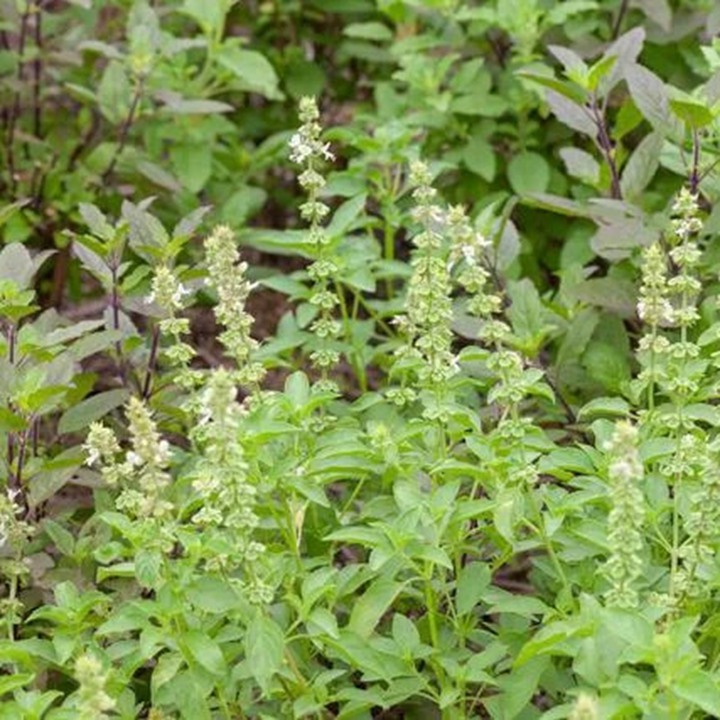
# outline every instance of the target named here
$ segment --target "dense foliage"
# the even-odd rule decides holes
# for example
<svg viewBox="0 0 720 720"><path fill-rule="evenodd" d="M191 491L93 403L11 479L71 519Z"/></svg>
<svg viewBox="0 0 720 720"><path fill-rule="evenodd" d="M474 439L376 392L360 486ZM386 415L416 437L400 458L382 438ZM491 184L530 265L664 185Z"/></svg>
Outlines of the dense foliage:
<svg viewBox="0 0 720 720"><path fill-rule="evenodd" d="M136 718L555 719L720 717L720 195L720 6L710 0L165 0L0 0L0 712L0 720Z"/></svg>

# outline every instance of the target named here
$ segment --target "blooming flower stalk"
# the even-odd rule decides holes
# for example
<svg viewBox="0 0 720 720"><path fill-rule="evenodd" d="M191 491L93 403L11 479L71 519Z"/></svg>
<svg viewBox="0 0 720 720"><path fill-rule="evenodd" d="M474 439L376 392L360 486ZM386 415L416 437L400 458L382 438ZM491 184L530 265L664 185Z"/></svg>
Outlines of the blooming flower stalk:
<svg viewBox="0 0 720 720"><path fill-rule="evenodd" d="M162 518L172 511L172 505L162 498L171 479L167 470L170 458L169 442L161 438L151 412L142 400L132 396L126 409L131 445L123 461L117 461L116 457L120 450L119 444L112 430L98 423L91 424L90 431L83 447L87 455L87 465L100 465L103 478L111 485L120 483L124 486L116 502L118 509L123 509L136 518Z"/></svg>
<svg viewBox="0 0 720 720"><path fill-rule="evenodd" d="M251 601L260 604L271 602L272 590L262 581L258 561L264 551L264 546L253 539L253 533L259 521L255 511L256 488L250 481L241 438L241 423L247 410L236 400L236 390L233 373L220 367L211 374L201 395L198 423L191 435L199 450L199 458L193 472L193 487L202 499L202 505L193 517L193 522L204 530L206 541L204 545L214 550L205 560L207 569L228 573L238 568L244 569L245 579L236 578L235 582Z"/></svg>
<svg viewBox="0 0 720 720"><path fill-rule="evenodd" d="M300 100L299 109L300 127L290 140L290 159L303 168L297 180L307 195L307 200L300 207L301 218L309 224L308 239L315 259L307 270L313 285L309 300L317 309L317 315L310 328L318 340L317 346L310 355L311 363L322 372L322 383L333 389L334 385L329 380L329 370L339 362L338 340L342 331L341 324L335 319L334 310L341 302L333 287L333 277L338 271L338 264L331 251L329 237L322 226L331 209L320 200L320 193L327 183L319 170L321 163L335 159L327 143L322 142L322 129L319 123L319 111L314 98L306 97Z"/></svg>
<svg viewBox="0 0 720 720"><path fill-rule="evenodd" d="M596 699L586 693L581 693L577 698L569 715L567 720L599 720L600 718L598 703Z"/></svg>
<svg viewBox="0 0 720 720"><path fill-rule="evenodd" d="M437 406L447 382L459 369L456 357L452 350L452 282L448 264L448 244L442 234L446 224L446 212L436 201L437 191L432 187L429 167L417 160L410 167L410 182L414 189L412 194L415 204L412 214L413 220L419 224L420 230L412 240L416 250L412 263L412 275L409 282L406 303L406 314L396 319L396 324L407 339L407 344L398 351L401 358L418 361L418 379L420 386L433 390L436 402L432 404ZM431 407L426 407L425 415L436 413Z"/></svg>
<svg viewBox="0 0 720 720"><path fill-rule="evenodd" d="M101 664L93 655L85 654L78 658L75 664L75 678L79 684L77 695L77 720L105 720L111 717L108 713L114 709L116 704L114 700L109 696L105 690L108 674L103 672Z"/></svg>
<svg viewBox="0 0 720 720"><path fill-rule="evenodd" d="M612 507L608 520L608 544L611 552L605 570L612 586L606 597L608 606L635 608L639 603L639 596L635 584L642 571L641 553L643 548L642 529L644 518L644 499L639 485L645 473L638 452L638 429L627 421L620 421L616 426L612 437L605 448L609 455L608 477Z"/></svg>
<svg viewBox="0 0 720 720"><path fill-rule="evenodd" d="M257 386L264 376L264 370L261 364L251 359L259 344L251 335L251 330L254 320L245 308L248 297L254 286L246 279L247 263L241 262L233 231L228 226L218 226L205 241L205 249L208 271L207 284L217 292L218 300L214 310L217 320L225 329L219 334L219 339L236 365L234 373L237 384Z"/></svg>

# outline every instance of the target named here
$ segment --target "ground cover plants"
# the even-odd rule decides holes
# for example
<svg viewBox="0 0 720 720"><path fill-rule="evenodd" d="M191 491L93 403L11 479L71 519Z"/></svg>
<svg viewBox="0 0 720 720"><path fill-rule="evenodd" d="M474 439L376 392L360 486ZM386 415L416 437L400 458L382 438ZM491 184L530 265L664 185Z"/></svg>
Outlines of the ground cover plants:
<svg viewBox="0 0 720 720"><path fill-rule="evenodd" d="M665 719L720 717L720 408L720 291L718 133L720 126L720 14L712 2L679 1L421 0L40 2L0 4L0 146L0 719L214 718Z"/></svg>

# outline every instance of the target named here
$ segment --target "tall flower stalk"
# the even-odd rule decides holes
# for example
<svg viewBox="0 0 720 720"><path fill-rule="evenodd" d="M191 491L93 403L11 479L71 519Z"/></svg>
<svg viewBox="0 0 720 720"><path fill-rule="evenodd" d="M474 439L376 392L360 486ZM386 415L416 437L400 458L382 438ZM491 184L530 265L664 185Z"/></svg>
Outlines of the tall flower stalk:
<svg viewBox="0 0 720 720"><path fill-rule="evenodd" d="M244 385L257 389L264 376L264 369L261 363L254 360L253 355L259 344L251 335L251 329L255 319L246 311L246 302L254 286L246 277L247 263L241 262L233 231L228 226L218 226L205 241L205 249L208 274L206 284L216 291L218 299L214 312L218 322L224 327L218 338L225 348L226 353L235 364L233 375L238 385Z"/></svg>
<svg viewBox="0 0 720 720"><path fill-rule="evenodd" d="M642 573L641 553L643 548L642 529L644 518L644 500L640 485L644 475L643 466L638 453L638 428L623 420L617 424L613 435L606 448L610 458L608 477L612 507L608 520L608 541L610 556L605 569L611 585L607 598L607 605L624 608L636 608L640 602L636 582Z"/></svg>
<svg viewBox="0 0 720 720"><path fill-rule="evenodd" d="M160 310L161 318L153 333L150 355L146 377L142 389L142 394L145 399L149 398L157 357L161 353L160 344L161 336L169 337L171 341L163 353L170 365L178 370L178 380L181 384L185 383L189 363L195 353L192 347L181 339L190 333L189 319L179 316L186 304L185 298L190 293L179 280L175 271L165 263L155 268L150 294L146 299L148 303L155 304Z"/></svg>
<svg viewBox="0 0 720 720"><path fill-rule="evenodd" d="M420 228L413 238L415 253L411 262L412 270L406 301L406 314L396 319L396 323L406 339L406 344L398 351L401 358L415 363L418 385L424 392L425 418L440 420L444 418L443 402L446 398L448 380L460 370L457 359L452 349L452 280L448 262L449 244L443 235L446 224L446 211L437 202L437 192L431 185L432 180L429 167L417 160L410 167L410 182L414 189L412 195L415 205L411 216Z"/></svg>
<svg viewBox="0 0 720 720"><path fill-rule="evenodd" d="M338 340L342 332L342 327L335 317L334 310L342 301L334 289L332 281L339 269L330 247L330 239L323 226L330 212L329 206L320 200L320 193L327 183L320 171L323 163L334 159L328 144L322 141L322 128L318 121L320 116L315 98L305 97L300 101L299 108L300 127L289 142L291 160L303 168L297 180L307 195L307 199L300 207L300 213L303 220L308 223L308 242L314 260L306 270L313 283L309 301L317 310L317 315L310 327L319 342L310 355L311 362L321 373L322 384L331 389L335 387L329 378L329 371L339 362Z"/></svg>

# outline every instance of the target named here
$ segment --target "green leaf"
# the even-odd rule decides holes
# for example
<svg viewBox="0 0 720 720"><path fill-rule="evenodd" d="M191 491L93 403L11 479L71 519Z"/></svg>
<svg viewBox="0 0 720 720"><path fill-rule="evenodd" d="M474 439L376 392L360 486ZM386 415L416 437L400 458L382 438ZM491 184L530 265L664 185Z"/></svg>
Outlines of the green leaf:
<svg viewBox="0 0 720 720"><path fill-rule="evenodd" d="M135 576L141 586L148 588L153 588L157 586L163 562L162 555L159 550L147 548L142 548L136 553L134 562L135 572Z"/></svg>
<svg viewBox="0 0 720 720"><path fill-rule="evenodd" d="M363 193L355 197L349 199L340 205L335 212L332 219L327 228L327 232L330 237L339 237L351 229L353 223L364 210L367 200L367 194Z"/></svg>
<svg viewBox="0 0 720 720"><path fill-rule="evenodd" d="M299 371L289 376L285 384L285 393L291 401L296 410L304 407L308 402L310 398L310 386L308 378L303 372Z"/></svg>
<svg viewBox="0 0 720 720"><path fill-rule="evenodd" d="M421 645L420 635L416 627L414 622L401 613L397 613L393 616L392 629L392 634L393 638L401 650L412 655L415 650Z"/></svg>
<svg viewBox="0 0 720 720"><path fill-rule="evenodd" d="M568 478L575 474L594 474L596 470L591 460L585 452L581 448L563 447L554 450L542 458L539 464L538 468L541 473L546 473L561 478Z"/></svg>
<svg viewBox="0 0 720 720"><path fill-rule="evenodd" d="M465 677L467 681L479 683L496 684L496 681L485 672L485 669L497 663L507 655L507 650L506 646L499 642L493 642L487 649L472 656L465 667Z"/></svg>
<svg viewBox="0 0 720 720"><path fill-rule="evenodd" d="M606 55L596 62L590 69L587 78L587 86L590 91L595 91L600 83L600 81L608 75L614 67L618 59L616 55Z"/></svg>
<svg viewBox="0 0 720 720"><path fill-rule="evenodd" d="M349 37L375 41L390 41L393 37L393 33L391 29L385 25L379 22L359 22L346 25L342 33Z"/></svg>
<svg viewBox="0 0 720 720"><path fill-rule="evenodd" d="M688 672L683 672L676 678L671 686L671 691L680 698L695 705L713 717L720 717L720 684L711 674L699 669L694 669Z"/></svg>
<svg viewBox="0 0 720 720"><path fill-rule="evenodd" d="M195 19L206 34L211 36L216 35L222 31L225 22L225 18L233 3L229 0L184 0L182 8L182 12Z"/></svg>
<svg viewBox="0 0 720 720"><path fill-rule="evenodd" d="M306 623L308 631L311 635L315 635L322 634L334 639L340 638L338 627L337 620L334 614L325 608L315 608L307 619Z"/></svg>
<svg viewBox="0 0 720 720"><path fill-rule="evenodd" d="M107 65L98 89L98 104L103 115L110 123L119 124L127 118L131 105L133 91L123 63L112 59Z"/></svg>
<svg viewBox="0 0 720 720"><path fill-rule="evenodd" d="M202 667L212 674L218 676L226 675L227 670L227 666L219 644L205 633L199 630L189 630L182 638L182 639L193 659L199 663Z"/></svg>
<svg viewBox="0 0 720 720"><path fill-rule="evenodd" d="M635 104L645 118L656 130L665 130L671 122L669 99L669 95L666 87L662 80L649 70L639 65L633 65L626 71L625 76L631 96Z"/></svg>
<svg viewBox="0 0 720 720"><path fill-rule="evenodd" d="M631 378L631 371L628 356L614 345L602 342L596 342L591 344L583 357L583 363L591 377L601 383L607 391L620 394Z"/></svg>
<svg viewBox="0 0 720 720"><path fill-rule="evenodd" d="M232 610L236 610L244 606L244 602L236 590L224 579L204 576L196 578L187 588L187 596L190 601L195 604L199 611L209 613L224 614Z"/></svg>
<svg viewBox="0 0 720 720"><path fill-rule="evenodd" d="M197 115L214 114L231 112L234 110L233 106L223 102L213 100L201 99L186 99L175 96L166 98L166 104L162 107L163 111L176 115Z"/></svg>
<svg viewBox="0 0 720 720"><path fill-rule="evenodd" d="M480 136L477 135L472 137L465 147L462 153L462 160L468 169L483 178L488 182L492 182L496 173L496 160L495 153L489 142Z"/></svg>
<svg viewBox="0 0 720 720"><path fill-rule="evenodd" d="M522 78L531 81L549 89L558 94L562 95L576 105L581 106L586 102L586 93L575 85L551 76L547 76L536 72L528 71L520 71L516 74Z"/></svg>
<svg viewBox="0 0 720 720"><path fill-rule="evenodd" d="M217 61L234 75L241 89L261 94L270 99L281 99L282 95L278 88L278 77L273 67L264 55L256 51L246 50L233 46L224 45L217 56Z"/></svg>
<svg viewBox="0 0 720 720"><path fill-rule="evenodd" d="M0 676L0 697L31 682L35 678L35 673L14 673L8 676ZM7 715L8 719L12 717L21 717L17 716Z"/></svg>
<svg viewBox="0 0 720 720"><path fill-rule="evenodd" d="M600 175L600 167L598 162L593 156L586 152L577 148L571 147L562 148L559 152L569 174L591 185L595 185Z"/></svg>
<svg viewBox="0 0 720 720"><path fill-rule="evenodd" d="M182 188L177 179L161 166L154 163L142 160L136 163L136 169L146 178L160 187L173 192L180 192Z"/></svg>
<svg viewBox="0 0 720 720"><path fill-rule="evenodd" d="M297 58L285 67L282 78L288 92L296 101L305 96L318 96L322 94L328 79L323 67L317 63L303 58Z"/></svg>
<svg viewBox="0 0 720 720"><path fill-rule="evenodd" d="M191 192L196 193L203 189L210 178L212 171L213 147L208 143L178 143L171 147L170 154L173 170L184 187Z"/></svg>
<svg viewBox="0 0 720 720"><path fill-rule="evenodd" d="M115 231L105 216L95 205L88 203L80 203L78 207L81 217L90 230L92 234L99 238L108 242L113 240L115 235Z"/></svg>
<svg viewBox="0 0 720 720"><path fill-rule="evenodd" d="M121 209L122 217L128 222L130 229L130 244L136 252L151 263L157 260L162 254L170 239L167 232L160 221L140 206L124 200Z"/></svg>
<svg viewBox="0 0 720 720"><path fill-rule="evenodd" d="M519 195L524 195L528 193L542 193L546 191L550 182L550 168L544 157L531 151L527 151L514 156L508 166L507 171L508 179L513 190Z"/></svg>
<svg viewBox="0 0 720 720"><path fill-rule="evenodd" d="M404 585L388 578L380 577L373 581L353 606L347 628L363 638L369 638L375 627L402 589Z"/></svg>
<svg viewBox="0 0 720 720"><path fill-rule="evenodd" d="M56 521L46 518L43 522L42 526L44 530L53 542L56 548L62 555L69 556L73 554L75 547L75 541L73 535Z"/></svg>
<svg viewBox="0 0 720 720"><path fill-rule="evenodd" d="M660 156L664 143L664 136L658 132L654 132L645 137L636 148L624 168L621 179L621 186L623 198L631 202L639 203L643 192L652 179L658 169Z"/></svg>
<svg viewBox="0 0 720 720"><path fill-rule="evenodd" d="M458 579L457 584L455 601L456 611L460 616L470 613L480 601L491 580L491 574L489 565L481 562L473 562L468 564L462 569Z"/></svg>
<svg viewBox="0 0 720 720"><path fill-rule="evenodd" d="M559 121L576 131L593 138L597 135L597 125L585 107L553 91L548 91L546 95L546 100L550 108Z"/></svg>
<svg viewBox="0 0 720 720"><path fill-rule="evenodd" d="M600 397L592 400L584 405L578 413L578 420L587 421L593 420L599 417L613 417L622 418L627 417L630 411L630 406L628 402L622 398L616 397Z"/></svg>
<svg viewBox="0 0 720 720"><path fill-rule="evenodd" d="M249 626L245 638L245 650L248 666L253 676L264 693L268 691L271 679L282 667L285 643L284 633L278 624L272 619L259 612Z"/></svg>
<svg viewBox="0 0 720 720"><path fill-rule="evenodd" d="M93 422L98 420L116 408L124 404L129 396L128 389L117 389L99 393L85 399L65 412L61 417L58 424L58 433L62 434L73 433L88 427Z"/></svg>
<svg viewBox="0 0 720 720"><path fill-rule="evenodd" d="M685 99L670 99L670 108L677 117L691 127L697 129L713 123L714 115L706 105L695 99L689 97Z"/></svg>
<svg viewBox="0 0 720 720"><path fill-rule="evenodd" d="M251 217L257 213L263 206L267 199L267 192L261 188L246 185L235 191L224 203L221 210L221 216L224 222L236 227L241 226Z"/></svg>
<svg viewBox="0 0 720 720"><path fill-rule="evenodd" d="M23 199L4 206L0 209L0 226L6 223L14 214L31 201L27 199Z"/></svg>

